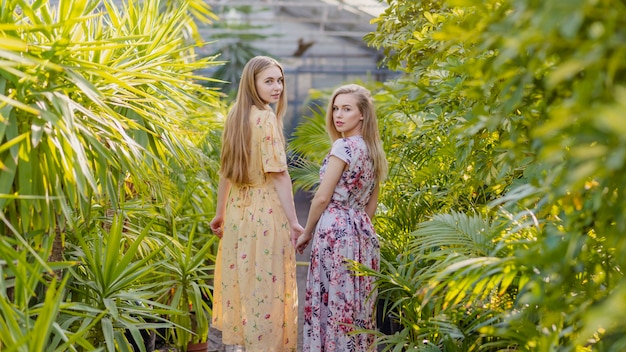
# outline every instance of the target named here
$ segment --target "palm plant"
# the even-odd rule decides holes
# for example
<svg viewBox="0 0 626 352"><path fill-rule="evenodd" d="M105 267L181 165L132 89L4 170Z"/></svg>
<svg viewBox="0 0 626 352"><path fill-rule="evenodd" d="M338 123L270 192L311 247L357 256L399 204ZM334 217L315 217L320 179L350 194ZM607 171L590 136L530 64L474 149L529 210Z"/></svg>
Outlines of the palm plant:
<svg viewBox="0 0 626 352"><path fill-rule="evenodd" d="M49 263L32 251L16 251L20 246L20 242L10 237L2 236L0 240L0 272L0 314L0 346L5 350L41 351L46 350L70 350L79 347L89 350L96 349L85 337L93 325L87 325L80 329L72 329L58 318L65 310L71 310L73 305L64 302L67 294L67 276L60 283L55 276L54 271L72 266L75 263L65 262ZM93 324L97 323L99 319L94 319ZM33 297L38 297L34 304Z"/></svg>
<svg viewBox="0 0 626 352"><path fill-rule="evenodd" d="M218 148L213 134L195 128L213 126L198 120L219 119L222 109L218 93L204 88L195 72L212 65L212 58L199 59L195 56L192 13L211 14L206 4L185 2L176 7L162 7L159 1L128 2L120 9L113 2L60 0L53 6L45 2L6 1L0 11L0 112L0 202L1 214L0 237L7 248L25 256L3 262L3 321L10 322L12 335L3 335L2 348L13 350L75 349L74 344L90 350L128 348L122 330L128 330L137 343L139 329L171 324L159 318L172 310L157 303L151 273L158 277L160 259L151 253L162 247L163 239L151 238L154 228L149 219L132 217L146 215L134 206L159 207L154 201L166 202L179 196L160 186L163 179L186 167L211 167L203 152ZM35 325L31 316L45 301L47 307L58 309L64 314L40 315ZM203 192L205 207L213 205L211 192ZM45 337L37 348L28 336ZM19 301L28 292L33 299ZM207 190L213 182L205 177ZM15 267L8 263L14 260L21 264ZM14 330L16 322L25 329ZM24 281L26 272L33 276ZM33 294L48 291L51 295ZM50 274L59 275L58 282Z"/></svg>
<svg viewBox="0 0 626 352"><path fill-rule="evenodd" d="M381 342L390 342L389 349L402 350L410 346L423 350L465 351L506 349L563 351L578 350L620 350L624 345L624 323L612 310L624 304L618 302L624 291L623 258L614 255L624 250L624 204L618 201L623 193L624 169L624 145L618 116L622 116L624 76L622 6L611 1L583 7L554 1L468 2L417 1L392 3L377 21L379 28L364 39L386 53L385 63L406 74L377 93L376 99L391 167L390 177L383 187L375 224L382 241L383 267L380 273L362 272L368 275L377 275L382 298L389 297L389 309L402 323L403 330L394 336L381 336ZM598 14L616 6L621 10L608 18L599 18ZM484 239L482 251L467 251L476 245L468 238Z"/></svg>
<svg viewBox="0 0 626 352"><path fill-rule="evenodd" d="M163 246L151 241L153 249L145 255L140 255L141 247L149 244L145 239L153 234L153 226L146 226L133 236L128 236L125 232L133 229L124 225L125 217L120 214L115 214L109 226L95 226L90 229L78 229L69 240L69 251L67 255L81 262L69 270L71 290L68 296L75 305L72 309L68 309L59 319L69 326L83 329L92 325L96 326L84 337L95 346L104 341L107 346L123 346L127 344L124 332L129 331L135 345L143 347L144 343L140 330L170 327L169 323L159 317L170 312L169 308L156 301L154 293L157 282L145 278L159 276L159 272L153 268L161 264L155 260ZM98 221L90 222L88 226L97 225Z"/></svg>
<svg viewBox="0 0 626 352"><path fill-rule="evenodd" d="M389 97L382 100L386 115L419 122L406 139L417 157L402 160L403 176L420 175L414 184L415 198L398 191L398 201L405 206L390 209L424 209L413 213L413 229L419 232L426 220L455 210L513 224L518 219L522 225L505 227L497 242L507 248L502 259L468 258L466 262L450 264L461 248L445 246L448 256L433 257L438 251L419 253L412 247L390 252L387 282L393 288L394 282L411 283L424 275L433 277L422 287L412 286L414 295L432 293L402 308L405 315L431 302L442 309L455 304L476 309L484 306L485 288L491 287L491 273L511 298L492 324L480 328L481 339L491 339L486 344L474 338L472 349L498 348L499 343L521 350L619 350L624 344L624 323L611 310L624 291L623 259L612 255L624 250L624 204L616 201L623 193L624 143L616 124L617 111L623 111L624 59L617 48L623 46L623 6L612 1L583 7L552 1L468 2L461 7L454 1L393 2L378 20L378 30L364 38L369 44L384 49L386 64L405 73L405 77L389 85ZM420 344L407 324L404 342L398 337L396 347ZM442 264L428 263L429 272L420 266L406 267L410 259L433 258ZM461 237L452 227L440 226L449 242L457 243L449 235ZM597 14L617 5L616 17L600 18ZM381 236L405 236L406 231L389 231L379 226ZM435 339L440 350L451 348L441 339ZM601 22L602 30L588 36ZM445 333L458 342L452 329ZM523 234L527 238L510 241ZM396 224L392 220L378 225Z"/></svg>
<svg viewBox="0 0 626 352"><path fill-rule="evenodd" d="M422 224L412 233L409 247L392 262L384 260L380 273L356 264L351 268L360 273L377 277L376 285L379 292L379 299L386 302L383 312L403 327L396 333L389 336L379 333L378 343L385 346L384 350L392 350L400 346L426 351L469 351L481 346L482 350L497 350L514 346L516 342L506 339L494 339L484 335L484 330L498 325L504 320L503 313L512 306L519 282L523 281L523 274L510 252L529 238L533 228L519 228L519 221L504 218L491 222L476 215L471 216L461 213L439 214ZM502 234L509 234L513 223L517 236L502 238Z"/></svg>
<svg viewBox="0 0 626 352"><path fill-rule="evenodd" d="M164 278L162 289L158 291L161 297L166 298L168 305L176 312L171 314L170 320L175 324L172 335L173 342L184 352L189 342L198 343L208 341L209 324L211 311L210 302L212 298L211 294L212 288L212 268L208 267L206 263L214 260L213 247L216 241L216 237L212 237L199 246L195 237L196 229L191 229L189 237L184 239L179 237L179 240L170 242L167 251L170 258L165 265L166 274Z"/></svg>
<svg viewBox="0 0 626 352"><path fill-rule="evenodd" d="M259 55L273 56L269 53L254 44L272 35L263 34L262 30L270 26L250 24L249 16L256 16L255 11L260 11L250 6L232 6L225 5L215 9L220 12L221 19L212 23L210 38L214 47L209 55L225 61L210 75L218 81L208 85L219 88L228 95L230 99L234 99L239 82L241 73L246 63L253 57ZM238 18L230 18L233 14Z"/></svg>
<svg viewBox="0 0 626 352"><path fill-rule="evenodd" d="M313 191L319 182L319 172L321 162L331 146L331 141L325 129L325 107L316 106L310 109L311 116L305 118L303 122L296 127L294 131L293 136L287 145L291 156L291 164L290 173L293 179L293 183L295 188L305 191Z"/></svg>
<svg viewBox="0 0 626 352"><path fill-rule="evenodd" d="M170 340L181 350L186 350L188 343L206 342L208 337L213 283L213 267L217 247L217 237L210 235L209 221L214 201L212 197L213 189L207 179L208 175L202 168L177 171L178 177L170 177L177 182L164 183L162 187L176 189L179 196L176 200L171 199L164 203L156 203L164 205L141 209L144 215L138 218L152 218L155 222L154 234L159 234L165 243L160 255L162 266L159 276L153 278L158 285L155 294L159 301L170 308L169 319L174 324L173 328L167 330L166 340Z"/></svg>

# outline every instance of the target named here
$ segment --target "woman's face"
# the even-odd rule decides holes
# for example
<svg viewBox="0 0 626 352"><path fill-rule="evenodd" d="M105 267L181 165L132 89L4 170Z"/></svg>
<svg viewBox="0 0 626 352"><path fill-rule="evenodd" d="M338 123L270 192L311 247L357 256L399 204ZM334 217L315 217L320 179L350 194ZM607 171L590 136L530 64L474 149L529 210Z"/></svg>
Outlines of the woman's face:
<svg viewBox="0 0 626 352"><path fill-rule="evenodd" d="M267 104L277 103L279 100L283 91L283 83L284 79L281 70L276 66L271 66L260 72L256 77L255 84L257 92L260 98Z"/></svg>
<svg viewBox="0 0 626 352"><path fill-rule="evenodd" d="M344 137L348 137L361 134L361 129L363 117L357 106L357 98L351 94L338 94L335 98L332 108L333 114L333 122L335 127L338 132L343 134Z"/></svg>

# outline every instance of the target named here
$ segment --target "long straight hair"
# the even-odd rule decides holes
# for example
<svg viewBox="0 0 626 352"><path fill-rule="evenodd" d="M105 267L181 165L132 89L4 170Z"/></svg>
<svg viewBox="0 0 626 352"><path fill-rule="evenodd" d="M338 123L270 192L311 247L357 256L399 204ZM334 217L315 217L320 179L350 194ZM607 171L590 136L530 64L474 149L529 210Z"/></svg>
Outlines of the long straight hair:
<svg viewBox="0 0 626 352"><path fill-rule="evenodd" d="M333 121L333 107L336 97L341 94L350 94L357 98L357 107L363 116L361 133L373 162L376 177L380 183L387 178L388 166L378 127L376 113L371 94L369 90L357 84L349 84L340 87L335 90L331 98L327 109L326 120L326 127L330 137L333 142L342 137L340 132L338 132Z"/></svg>
<svg viewBox="0 0 626 352"><path fill-rule="evenodd" d="M222 141L221 158L221 174L235 184L246 184L250 183L249 174L249 169L251 150L251 128L249 117L252 106L256 106L260 110L266 109L267 102L261 99L256 88L256 79L258 74L270 67L275 66L279 68L283 77L283 90L277 103L275 112L280 130L282 131L283 119L287 109L287 98L283 68L275 59L265 56L256 56L248 61L244 66L235 102L226 118Z"/></svg>

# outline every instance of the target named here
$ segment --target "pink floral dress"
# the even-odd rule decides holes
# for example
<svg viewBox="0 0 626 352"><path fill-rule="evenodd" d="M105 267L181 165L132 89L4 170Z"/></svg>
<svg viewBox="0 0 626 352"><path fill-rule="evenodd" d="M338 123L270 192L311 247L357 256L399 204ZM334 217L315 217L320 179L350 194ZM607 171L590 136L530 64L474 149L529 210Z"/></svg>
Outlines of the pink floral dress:
<svg viewBox="0 0 626 352"><path fill-rule="evenodd" d="M328 206L319 219L312 244L310 267L308 272L304 312L303 351L335 351L340 352L365 351L373 344L374 336L369 334L347 334L356 328L375 329L373 313L377 295L373 290L373 277L356 276L346 267L345 258L366 264L375 270L379 270L380 252L379 241L369 218L364 209L375 187L376 183L372 160L369 156L366 145L361 135L336 140L321 167L320 177L323 178L330 155L336 156L348 164L348 169L344 171Z"/></svg>
<svg viewBox="0 0 626 352"><path fill-rule="evenodd" d="M228 196L223 235L219 245L216 262L212 323L215 328L222 331L222 340L225 345L243 346L246 352L296 352L297 340L298 299L297 295L295 250L290 240L290 228L276 190L267 173L287 170L284 140L273 111L252 108L250 115L252 127L250 165L251 185L233 185Z"/></svg>

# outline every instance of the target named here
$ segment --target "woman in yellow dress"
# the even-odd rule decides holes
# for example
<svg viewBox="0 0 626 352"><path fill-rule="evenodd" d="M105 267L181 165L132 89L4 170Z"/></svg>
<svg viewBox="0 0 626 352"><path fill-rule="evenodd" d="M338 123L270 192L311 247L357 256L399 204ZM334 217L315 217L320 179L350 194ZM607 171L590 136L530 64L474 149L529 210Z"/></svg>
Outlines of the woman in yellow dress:
<svg viewBox="0 0 626 352"><path fill-rule="evenodd" d="M264 56L256 56L244 66L236 100L226 119L222 143L220 176L216 213L211 223L211 229L220 239L216 264L212 322L213 326L222 332L222 344L240 350L266 352L297 351L297 300L295 242L303 230L297 219L290 176L287 167L282 119L285 114L287 104L282 66L274 59ZM275 113L270 104L276 104Z"/></svg>

